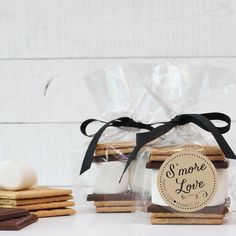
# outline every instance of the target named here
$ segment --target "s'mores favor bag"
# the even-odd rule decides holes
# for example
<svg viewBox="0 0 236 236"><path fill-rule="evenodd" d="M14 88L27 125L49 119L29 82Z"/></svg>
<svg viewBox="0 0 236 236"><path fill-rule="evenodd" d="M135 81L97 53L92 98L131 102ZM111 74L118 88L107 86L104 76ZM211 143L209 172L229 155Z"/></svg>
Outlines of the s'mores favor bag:
<svg viewBox="0 0 236 236"><path fill-rule="evenodd" d="M128 158L123 175L132 168L132 164L141 159L144 152L149 155L145 167L146 171L151 173L151 179L143 182L143 186L140 190L141 199L143 204L135 207L137 214L144 211L151 224L223 224L226 216L232 211L231 205L235 200L231 196L229 187L234 180L229 177L230 161L235 162L236 157L231 147L223 135L230 131L231 120L228 115L218 112L205 112L214 109L225 111L227 102L225 98L234 85L231 74L224 69L205 66L189 66L169 63L154 66L149 74L150 78L146 86L156 99L159 105L161 123L149 131L137 133L136 138L136 146ZM145 190L151 180L151 188L150 194ZM137 176L133 181L140 182Z"/></svg>
<svg viewBox="0 0 236 236"><path fill-rule="evenodd" d="M144 178L145 168L146 162L148 155L143 154L143 157L133 161L131 167L123 176L120 182L121 175L126 165L127 160L135 145L135 138L137 132L152 130L153 126L146 119L144 123L136 113L138 101L144 92L143 81L134 68L130 67L119 67L111 70L106 70L95 72L87 77L85 80L90 91L95 100L102 115L102 120L92 119L85 120L81 125L81 134L88 137L88 142L80 149L82 150L80 175L76 184L78 191L78 198L80 198L80 206L83 205L88 209L95 208L97 212L131 212L134 200L138 199L135 195L139 193L143 185L142 182ZM90 136L88 130L93 128L93 134ZM138 175L141 182L134 181ZM151 171L148 178L151 180ZM147 191L150 192L151 184Z"/></svg>
<svg viewBox="0 0 236 236"><path fill-rule="evenodd" d="M153 126L137 122L127 117L122 117L109 122L108 122L100 128L92 138L90 143L87 148L82 165L80 173L82 177L88 173L85 172L90 172L90 180L92 183L90 187L90 191L87 196L87 201L94 202L97 212L131 212L134 198L133 195L138 185L133 184L132 170L125 173L121 182L119 181L126 164L128 157L135 147L135 143L130 141L104 142L99 143L99 139L105 128L108 128L112 126L116 127L117 131L113 130L113 135L116 136L118 131L120 133L119 127L132 127L136 129L136 132L142 129L151 130ZM122 132L127 135L135 132L134 130L124 131ZM85 121L80 128L83 133L83 126L89 122Z"/></svg>

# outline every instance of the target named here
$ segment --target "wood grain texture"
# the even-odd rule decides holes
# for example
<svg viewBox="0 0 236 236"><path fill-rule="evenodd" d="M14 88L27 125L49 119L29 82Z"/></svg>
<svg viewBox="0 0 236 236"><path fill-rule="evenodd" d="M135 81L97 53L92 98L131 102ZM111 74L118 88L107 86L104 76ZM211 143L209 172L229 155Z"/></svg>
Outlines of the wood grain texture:
<svg viewBox="0 0 236 236"><path fill-rule="evenodd" d="M34 60L0 61L0 68L1 83L0 90L0 122L80 122L85 119L93 117L101 118L102 109L98 107L94 98L89 91L85 83L84 76L92 71L105 68L111 68L126 64L161 63L168 61L173 61L193 65L210 64L215 66L228 68L236 74L236 59L232 58L225 59L221 58L216 58L212 59L175 59L169 60L165 59L107 59L101 60L97 59L85 60ZM236 109L233 110L236 99L234 90L231 90L231 93L223 98L220 106L214 99L204 111L219 110L227 113L234 119L236 119Z"/></svg>
<svg viewBox="0 0 236 236"><path fill-rule="evenodd" d="M0 1L0 43L1 47L0 58L48 58L115 57L191 57L236 56L236 3L231 0L218 1L206 0L169 0L161 1L149 0L145 1L139 0L126 1L106 0L100 0L96 1L90 0L17 0L13 1L4 0Z"/></svg>

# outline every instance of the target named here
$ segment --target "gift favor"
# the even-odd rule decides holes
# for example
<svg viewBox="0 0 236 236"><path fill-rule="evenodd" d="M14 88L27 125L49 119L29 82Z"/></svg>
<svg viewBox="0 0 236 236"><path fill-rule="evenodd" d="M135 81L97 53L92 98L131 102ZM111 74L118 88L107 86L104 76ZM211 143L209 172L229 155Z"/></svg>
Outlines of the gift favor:
<svg viewBox="0 0 236 236"><path fill-rule="evenodd" d="M229 204L228 185L228 168L229 164L221 150L216 147L187 145L181 148L166 147L164 148L154 148L151 153L150 160L147 164L146 167L152 170L152 179L151 202L147 209L151 214L151 224L170 224L174 223L183 224L222 224L224 216L228 211Z"/></svg>
<svg viewBox="0 0 236 236"><path fill-rule="evenodd" d="M103 126L93 137L87 149L81 168L81 175L89 169L92 174L93 183L91 187L91 192L87 196L87 201L93 201L97 212L132 212L133 200L139 197L134 197L137 188L141 188L139 185L133 182L133 175L135 175L134 170L132 169L124 174L122 181L119 182L120 178L129 156L136 145L132 142L101 143L97 143L98 138L102 134ZM140 122L136 122L129 118L125 117L108 122L105 126L117 126L124 127L128 126L138 129L147 129L151 130L152 126ZM88 123L86 120L81 127L82 133L84 130L83 125ZM138 161L134 160L136 166Z"/></svg>
<svg viewBox="0 0 236 236"><path fill-rule="evenodd" d="M151 148L149 160L145 167L152 170L151 185L151 201L147 205L147 212L151 213L149 221L153 224L222 224L226 213L228 213L230 205L230 199L228 189L229 184L228 179L228 175L229 159L236 159L232 150L221 134L229 131L230 123L230 119L227 115L220 113L209 113L207 114L186 114L178 116L158 127L153 129L149 132L137 134L137 145L130 155L123 173L123 176L134 158L138 158L138 153L145 144L170 131L176 126L181 126L191 122L201 127L206 131L210 132L216 140L219 146L198 145L191 143L180 146L176 145L166 146L156 146ZM216 127L210 120L217 120L226 121L227 125L222 127Z"/></svg>
<svg viewBox="0 0 236 236"><path fill-rule="evenodd" d="M225 69L204 67L184 67L174 64L166 64L161 66L156 66L150 74L151 78L148 82L146 86L156 98L161 108L160 117L164 117L162 113L164 112L166 116L171 116L169 120L160 122L161 124L147 132L137 133L136 138L136 146L129 156L122 176L132 169L132 164L141 158L144 152L149 153L146 165L146 171L151 172L151 190L149 195L145 190L149 180L144 182L138 193L142 196L143 207L136 206L135 211L137 212L144 211L149 219L150 224L223 224L225 218L232 209L230 203L235 200L230 197L229 160L235 161L236 157L231 147L223 136L226 133L230 130L231 120L229 116L223 113L216 112L198 113L207 108L207 104L214 104L215 97L211 96L221 90L221 93L216 97L222 99L222 109L224 109L223 96L229 92L229 84L232 88L230 81L231 77L227 76L224 82L217 80L216 71L223 76L228 73L223 73ZM196 76L201 74L204 80ZM139 183L138 177L133 181ZM197 112L191 113L194 107Z"/></svg>
<svg viewBox="0 0 236 236"><path fill-rule="evenodd" d="M142 130L150 130L154 127L146 121L143 123L135 113L137 104L137 97L142 94L144 89L141 85L141 81L137 80L137 76L130 78L132 69L128 72L122 68L118 68L117 70L96 72L88 77L86 81L88 87L93 95L105 120L89 119L84 121L81 126L81 130L82 134L90 138L89 143L83 145L83 154L84 158L81 167L80 175L77 182L78 195L84 205L89 206L89 202L96 207L96 212L131 212L134 204L139 204L139 199L138 194L141 188L145 173L144 168L136 168L141 166L145 167L148 155L143 155L143 157L133 161L130 169L123 176L122 181L119 181L126 164L128 158L135 146L135 135ZM89 135L87 130L91 129L95 124L100 126L93 129L93 135ZM150 192L151 182L151 171L149 175L150 186L145 190ZM102 83L104 87L102 95L98 89ZM140 178L139 184L135 181L136 177ZM114 118L125 114L131 117L124 116L119 118ZM136 115L136 120L130 118ZM133 87L136 87L134 94ZM108 121L109 117L112 120Z"/></svg>

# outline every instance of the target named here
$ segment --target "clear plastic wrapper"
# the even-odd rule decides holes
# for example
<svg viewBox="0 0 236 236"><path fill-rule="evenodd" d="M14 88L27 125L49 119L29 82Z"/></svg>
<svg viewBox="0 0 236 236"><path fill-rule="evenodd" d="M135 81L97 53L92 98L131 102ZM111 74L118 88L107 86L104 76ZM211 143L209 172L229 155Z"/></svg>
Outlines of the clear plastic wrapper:
<svg viewBox="0 0 236 236"><path fill-rule="evenodd" d="M235 171L230 171L232 177L228 178L229 167L225 166L216 167L216 172L218 187L214 197L208 203L199 214L178 214L164 202L157 187L157 178L160 167L154 163L164 162L167 157L182 151L192 151L208 156L212 163L222 161L223 155L212 135L194 124L185 124L174 128L170 131L145 146L131 163L119 184L119 180L130 154L135 147L136 133L148 131L129 127L115 127L111 126L105 130L98 142L91 167L81 175L76 177L77 200L78 198L81 212L85 206L86 211L109 212L127 212L136 211L136 219L149 221L150 214L156 222L181 224L185 218L185 223L200 224L207 224L204 220L206 217L214 220L207 222L214 224L222 223L225 213L232 210L235 204L235 187L233 176ZM174 63L167 63L154 65L127 65L95 72L86 78L87 85L102 115L101 120L108 121L122 117L132 117L135 121L147 124L170 121L175 115L221 111L226 112L231 110L233 103L228 97L235 87L234 74L223 68L218 68L206 65L196 66ZM77 154L82 159L86 151L91 138L80 148ZM96 133L102 125L98 123L99 126L94 128L90 133ZM208 215L213 210L220 210L215 214ZM229 144L233 145L235 142L231 139ZM153 162L155 166L149 165L149 161ZM234 159L230 166L235 166ZM146 211L154 211L148 215ZM162 217L155 213L161 213Z"/></svg>
<svg viewBox="0 0 236 236"><path fill-rule="evenodd" d="M136 165L133 182L140 183L139 172L144 176L151 176L142 182L143 186L139 188L139 193L134 196L136 219L143 221L147 220L154 224L222 224L228 212L233 212L235 204L235 194L236 190L233 176L235 171L229 171L227 159L211 133L206 131L195 124L189 123L190 124L178 125L165 134L149 143L146 147L139 151L137 158L131 162L130 170L135 166L132 162L143 162L141 166ZM207 112L221 112L233 107L233 103L226 98L232 92L235 87L234 75L229 71L223 68L219 68L206 65L200 66L194 66L175 63L166 63L152 66L148 68L145 74L145 91L142 98L152 95L155 99L156 108L154 120L166 122L172 120L176 115L187 114L199 114ZM182 152L194 152L194 155L200 153L199 157L201 162L201 154L208 158L215 168L214 175L216 179L217 186L214 191L214 195L206 201L204 207L197 209L197 204L200 204L200 195L192 194L192 198L199 198L195 202L195 210L180 209L177 203L175 207L173 202L178 202L178 199L168 202L171 198L170 193L166 189L167 184L163 187L163 183L169 183L166 179L161 179L160 171L166 174L169 170L165 172L163 162L169 167L165 161L171 156ZM199 170L198 161L189 167L192 172ZM137 107L143 107L148 100L140 99L137 103ZM194 180L195 182L187 186L188 190L196 186L201 181ZM172 160L170 166L176 164L175 168L182 165L181 161L176 163ZM189 196L181 189L182 193L180 194L183 199ZM178 183L180 177L174 181L184 189L184 183ZM235 143L232 139L227 139L232 148ZM232 168L234 169L236 160L230 160ZM151 192L146 191L147 186L151 186ZM179 167L179 175L184 170ZM140 168L146 169L145 174ZM163 196L169 195L165 200ZM221 127L222 123L215 126ZM173 184L173 189L177 186ZM229 133L226 137L230 137ZM229 173L232 174L229 178Z"/></svg>
<svg viewBox="0 0 236 236"><path fill-rule="evenodd" d="M121 117L129 117L135 120L135 125L129 124L118 127L110 126L106 128L99 139L93 154L93 160L90 168L80 175L75 176L76 197L80 206L80 211L84 211L111 212L132 212L132 203L134 199L133 194L140 191L143 185L144 177L138 173L141 182L137 184L133 181L136 179L136 169L142 170L145 175L144 163L141 158L133 162L130 169L125 174L121 182L119 181L129 155L132 151L135 145L136 133L150 128L149 124L152 120L154 116L150 115L150 120L143 117L143 113L139 113L139 109L137 109L137 102L138 98L146 93L143 84L144 81L142 71L137 70L136 66L128 65L127 66L97 71L89 75L85 79L86 83L102 115L101 119L106 122ZM94 137L89 137L88 139L77 152L76 156L80 155L81 159L85 156L89 144ZM98 121L91 122L92 129L88 127L90 133L96 133L105 124ZM144 113L147 109L147 105L155 107L155 99L151 94L146 98L149 100L143 108ZM139 122L145 122L143 127ZM76 165L81 166L82 162ZM150 192L150 185L147 191Z"/></svg>

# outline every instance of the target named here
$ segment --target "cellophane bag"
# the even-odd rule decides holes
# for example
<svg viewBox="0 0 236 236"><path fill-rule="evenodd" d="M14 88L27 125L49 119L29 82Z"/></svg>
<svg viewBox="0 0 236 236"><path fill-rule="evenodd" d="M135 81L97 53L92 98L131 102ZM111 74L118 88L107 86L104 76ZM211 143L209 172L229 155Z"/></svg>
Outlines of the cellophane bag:
<svg viewBox="0 0 236 236"><path fill-rule="evenodd" d="M133 182L140 183L140 171L145 178L141 181L143 185L134 196L136 206L134 207L135 219L139 222L149 222L153 224L220 224L224 223L225 216L229 216L235 209L236 195L235 172L236 160L228 160L225 156L212 134L195 124L187 123L183 125L178 125L163 135L146 144L138 153L136 159L132 161L128 170L133 168ZM235 88L235 77L231 72L224 68L205 65L197 65L174 63L163 63L144 68L143 75L145 89L143 95L138 98L136 104L137 109L145 106L145 96L152 96L155 101L155 117L147 119L165 124L176 116L183 114L198 114L214 112L222 112L232 115L233 107L232 95ZM229 145L233 150L236 144L232 136L233 131L231 130L225 135ZM216 127L224 126L224 122L215 122ZM139 160L140 165L131 165Z"/></svg>
<svg viewBox="0 0 236 236"><path fill-rule="evenodd" d="M86 132L89 134L96 134L105 123L123 117L128 117L126 125L118 127L110 126L105 129L98 141L95 148L91 162L91 167L86 169L83 173L79 173L79 169L83 162L89 145L95 136L88 137L86 142L81 145L76 152L76 166L78 166L74 183L76 193L75 193L78 203L80 212L107 212L131 212L135 193L139 193L145 181L144 175L139 176L140 181L136 183L136 168L140 169L146 175L144 167L146 163L134 160L129 170L125 174L120 182L119 181L129 155L132 151L135 145L136 133L141 132L150 128L149 123L153 122L156 105L156 99L151 95L146 96L146 89L144 86L143 73L147 70L138 70L136 66L130 65L118 67L96 71L86 76L85 81L90 92L100 112L99 120L89 122ZM145 106L137 108L137 100L145 95L146 99ZM129 122L129 118L136 121L134 126ZM148 114L150 112L148 116L143 116L144 113ZM93 119L98 117L89 117ZM143 125L139 126L141 121Z"/></svg>

